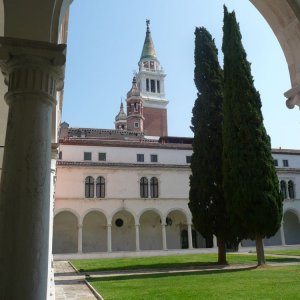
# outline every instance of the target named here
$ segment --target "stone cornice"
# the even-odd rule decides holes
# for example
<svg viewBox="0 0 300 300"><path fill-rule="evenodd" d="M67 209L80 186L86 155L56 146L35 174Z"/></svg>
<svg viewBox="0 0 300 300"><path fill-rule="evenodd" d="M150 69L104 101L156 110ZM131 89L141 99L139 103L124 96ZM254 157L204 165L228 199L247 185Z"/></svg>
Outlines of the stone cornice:
<svg viewBox="0 0 300 300"><path fill-rule="evenodd" d="M99 162L88 162L68 161L64 161L58 160L57 162L57 166L75 167L93 167L114 168L137 168L158 169L183 169L190 170L190 165L168 164L159 164L155 163L151 164L141 163L121 163Z"/></svg>

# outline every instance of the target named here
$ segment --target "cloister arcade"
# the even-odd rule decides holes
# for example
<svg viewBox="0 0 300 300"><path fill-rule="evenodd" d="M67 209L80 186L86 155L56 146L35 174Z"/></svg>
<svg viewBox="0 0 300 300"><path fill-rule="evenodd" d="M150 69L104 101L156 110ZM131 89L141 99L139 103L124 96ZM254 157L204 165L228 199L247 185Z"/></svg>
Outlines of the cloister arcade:
<svg viewBox="0 0 300 300"><path fill-rule="evenodd" d="M180 209L173 209L164 214L154 209L149 208L137 214L131 211L123 209L117 211L110 215L103 211L93 209L89 210L81 216L76 212L68 210L58 211L54 217L54 228L53 253L79 253L102 252L139 251L159 250L206 248L206 242L204 238L192 228L190 214Z"/></svg>

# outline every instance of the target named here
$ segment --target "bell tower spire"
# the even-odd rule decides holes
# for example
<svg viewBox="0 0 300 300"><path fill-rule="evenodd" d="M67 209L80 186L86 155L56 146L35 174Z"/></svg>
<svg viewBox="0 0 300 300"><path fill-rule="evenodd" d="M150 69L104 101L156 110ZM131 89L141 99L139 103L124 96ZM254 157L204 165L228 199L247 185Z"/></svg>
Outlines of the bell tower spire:
<svg viewBox="0 0 300 300"><path fill-rule="evenodd" d="M139 88L140 96L142 98L143 102L144 131L145 135L156 136L164 136L168 135L167 126L167 107L168 101L165 96L164 85L164 79L166 75L158 60L151 35L150 24L150 20L146 19L146 34L140 59L138 64L140 69L136 75L137 84Z"/></svg>

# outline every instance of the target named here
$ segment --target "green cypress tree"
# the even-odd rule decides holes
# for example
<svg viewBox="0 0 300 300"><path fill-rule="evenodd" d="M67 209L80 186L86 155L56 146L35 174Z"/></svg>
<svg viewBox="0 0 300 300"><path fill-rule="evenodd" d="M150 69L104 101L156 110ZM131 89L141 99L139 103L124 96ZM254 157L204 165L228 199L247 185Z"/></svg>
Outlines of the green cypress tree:
<svg viewBox="0 0 300 300"><path fill-rule="evenodd" d="M274 235L280 227L282 215L282 198L279 190L279 186L271 152L270 139L266 132L261 111L261 102L259 92L255 89L249 61L247 61L246 54L241 41L241 34L234 12L230 13L224 5L223 43L222 48L224 55L224 90L223 113L223 179L224 195L231 222L232 230L238 233L241 237L256 240L258 265L265 264L264 252L262 239Z"/></svg>
<svg viewBox="0 0 300 300"><path fill-rule="evenodd" d="M193 149L191 164L192 175L190 177L190 182L189 207L192 213L193 223L196 229L207 239L212 238L213 234L217 236L218 250L218 263L226 263L226 245L227 237L229 232L226 225L228 222L225 212L225 207L222 184L222 103L223 77L222 70L218 62L217 49L211 35L203 26L195 29L195 61L194 78L195 84L198 90L198 96L193 107L191 125L194 132Z"/></svg>

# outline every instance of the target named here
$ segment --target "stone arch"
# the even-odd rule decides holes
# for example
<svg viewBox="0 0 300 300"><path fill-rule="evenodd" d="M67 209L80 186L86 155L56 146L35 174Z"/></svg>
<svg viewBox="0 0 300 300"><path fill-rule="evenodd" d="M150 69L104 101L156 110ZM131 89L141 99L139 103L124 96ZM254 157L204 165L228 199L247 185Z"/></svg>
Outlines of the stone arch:
<svg viewBox="0 0 300 300"><path fill-rule="evenodd" d="M103 252L107 251L107 221L106 217L103 212L96 210L92 210L85 214L83 219L82 226L82 252Z"/></svg>
<svg viewBox="0 0 300 300"><path fill-rule="evenodd" d="M112 244L112 251L136 251L136 246L135 239L136 241L135 227L136 221L135 223L135 218L133 214L127 210L122 209L116 211L111 220Z"/></svg>
<svg viewBox="0 0 300 300"><path fill-rule="evenodd" d="M284 233L285 237L285 241L287 245L300 244L300 224L299 215L297 211L293 210L287 210L284 214L283 219Z"/></svg>
<svg viewBox="0 0 300 300"><path fill-rule="evenodd" d="M182 231L188 229L188 219L187 215L183 209L172 209L174 210L170 210L166 216L166 226L167 248L170 249L181 249L183 244L186 242L182 240Z"/></svg>
<svg viewBox="0 0 300 300"><path fill-rule="evenodd" d="M112 224L113 217L119 212L124 210L131 214L133 217L136 225L137 223L138 225L138 217L135 212L128 208L124 209L125 208L119 208L115 210L108 216L107 220L108 222L108 224Z"/></svg>
<svg viewBox="0 0 300 300"><path fill-rule="evenodd" d="M296 105L300 106L300 57L299 53L300 45L300 31L299 29L300 23L299 19L300 15L300 6L296 1L266 0L250 0L251 2L257 9L265 19L275 34L284 53L288 66L292 88L284 94L288 99L286 103L289 108L292 108Z"/></svg>
<svg viewBox="0 0 300 300"><path fill-rule="evenodd" d="M139 220L140 228L139 226L139 231L140 249L143 250L160 250L163 248L162 241L162 233L161 220L162 218L159 211L155 209L145 209L140 215Z"/></svg>
<svg viewBox="0 0 300 300"><path fill-rule="evenodd" d="M69 211L65 210L60 212L55 215L53 225L53 253L74 253L78 252L78 219L75 214Z"/></svg>

